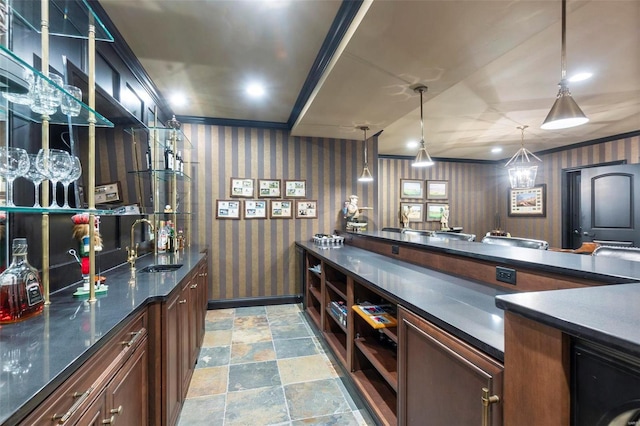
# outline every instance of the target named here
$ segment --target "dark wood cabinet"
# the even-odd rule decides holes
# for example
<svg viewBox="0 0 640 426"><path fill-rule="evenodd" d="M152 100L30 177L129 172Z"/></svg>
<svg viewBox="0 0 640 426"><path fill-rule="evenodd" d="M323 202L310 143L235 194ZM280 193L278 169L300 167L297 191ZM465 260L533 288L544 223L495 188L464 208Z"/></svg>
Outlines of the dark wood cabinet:
<svg viewBox="0 0 640 426"><path fill-rule="evenodd" d="M502 399L503 365L497 361L415 314L400 306L399 313L398 360L399 358L398 397L399 406L398 425L411 425L423 423L427 418L432 425L502 425L502 405L499 401L491 404L483 404L483 388L488 390L488 396L497 396Z"/></svg>

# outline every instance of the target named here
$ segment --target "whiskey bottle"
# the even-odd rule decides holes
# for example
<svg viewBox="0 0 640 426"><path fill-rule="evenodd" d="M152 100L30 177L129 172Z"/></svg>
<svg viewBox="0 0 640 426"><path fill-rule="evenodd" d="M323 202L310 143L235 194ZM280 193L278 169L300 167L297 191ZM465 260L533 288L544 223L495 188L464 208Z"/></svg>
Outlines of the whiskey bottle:
<svg viewBox="0 0 640 426"><path fill-rule="evenodd" d="M28 263L27 256L27 251L28 247L26 238L17 238L13 240L12 249L13 258L11 263L8 268L0 275L0 324L17 322L28 319L41 313L44 307L44 299L41 284L37 270Z"/></svg>

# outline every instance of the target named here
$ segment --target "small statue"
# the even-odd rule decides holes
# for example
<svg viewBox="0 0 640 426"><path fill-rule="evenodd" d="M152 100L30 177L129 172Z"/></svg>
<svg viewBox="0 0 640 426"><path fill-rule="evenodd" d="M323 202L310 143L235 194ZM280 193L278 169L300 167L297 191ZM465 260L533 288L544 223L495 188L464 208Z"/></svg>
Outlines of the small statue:
<svg viewBox="0 0 640 426"><path fill-rule="evenodd" d="M345 219L349 222L357 222L360 215L360 210L358 206L358 195L352 195L349 197L349 201L345 202L345 206L343 210L345 213Z"/></svg>
<svg viewBox="0 0 640 426"><path fill-rule="evenodd" d="M441 213L442 213L440 221L441 225L441 230L446 231L450 230L449 229L449 223L448 225L449 217L449 209L448 205L446 205L442 208L441 209Z"/></svg>
<svg viewBox="0 0 640 426"><path fill-rule="evenodd" d="M89 239L89 215L85 213L86 214L77 214L71 217L74 224L72 234L73 238L79 242L79 247L81 272L83 277L83 284L84 290L89 290L89 271L90 267L89 260L89 252L90 248ZM94 251L102 251L102 239L99 230L99 216L96 215L94 225ZM100 280L96 285L100 285L101 279L99 276Z"/></svg>
<svg viewBox="0 0 640 426"><path fill-rule="evenodd" d="M400 215L400 220L403 228L409 228L409 206L406 205L401 208Z"/></svg>

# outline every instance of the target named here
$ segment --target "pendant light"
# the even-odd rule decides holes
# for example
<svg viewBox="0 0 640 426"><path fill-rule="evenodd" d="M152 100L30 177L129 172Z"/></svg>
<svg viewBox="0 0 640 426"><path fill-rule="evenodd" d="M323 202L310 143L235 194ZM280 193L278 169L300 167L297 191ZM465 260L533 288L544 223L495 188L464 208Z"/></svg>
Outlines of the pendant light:
<svg viewBox="0 0 640 426"><path fill-rule="evenodd" d="M549 113L541 126L542 129L549 130L568 128L573 127L587 123L589 120L571 96L566 78L566 0L562 0L562 19L561 42L561 80L559 84L560 88L556 99Z"/></svg>
<svg viewBox="0 0 640 426"><path fill-rule="evenodd" d="M528 125L518 126L517 129L521 130L521 147L505 165L505 167L509 167L508 171L509 175L510 183L512 189L531 188L535 186L535 181L537 173L538 163L543 161L524 147L524 132ZM532 159L538 160L534 163Z"/></svg>
<svg viewBox="0 0 640 426"><path fill-rule="evenodd" d="M371 182L374 180L372 175L368 168L367 149L367 143L366 131L370 129L366 126L360 126L359 129L363 130L364 134L364 166L363 171L361 175L357 181L364 182Z"/></svg>
<svg viewBox="0 0 640 426"><path fill-rule="evenodd" d="M420 108L421 130L421 137L420 148L418 152L412 165L414 167L425 167L432 166L434 163L430 156L425 147L424 134L423 104L423 93L427 91L427 86L418 86L413 90L420 93Z"/></svg>

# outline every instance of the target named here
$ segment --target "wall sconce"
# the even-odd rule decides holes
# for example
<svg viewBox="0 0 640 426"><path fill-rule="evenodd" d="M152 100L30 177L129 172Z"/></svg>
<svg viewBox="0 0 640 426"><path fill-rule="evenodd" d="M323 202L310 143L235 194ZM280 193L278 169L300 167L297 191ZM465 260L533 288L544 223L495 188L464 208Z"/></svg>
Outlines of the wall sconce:
<svg viewBox="0 0 640 426"><path fill-rule="evenodd" d="M556 99L549 113L541 126L542 129L548 130L568 128L573 127L587 123L589 120L571 96L566 78L566 0L562 0L562 19L561 42L561 80L559 84L560 88Z"/></svg>
<svg viewBox="0 0 640 426"><path fill-rule="evenodd" d="M414 91L420 93L420 109L421 131L421 137L420 148L417 154L413 163L412 162L412 167L425 167L432 166L434 163L432 159L427 151L425 146L424 135L423 103L423 93L426 92L427 88L426 86L419 86L414 88Z"/></svg>
<svg viewBox="0 0 640 426"><path fill-rule="evenodd" d="M365 126L360 126L359 129L363 130L364 134L364 166L363 171L361 175L358 179L359 182L371 182L374 180L372 175L368 168L367 147L368 143L367 140L366 133L369 128Z"/></svg>
<svg viewBox="0 0 640 426"><path fill-rule="evenodd" d="M509 167L508 171L511 188L531 188L535 186L535 181L537 173L538 164L533 162L532 159L534 159L541 163L543 161L534 154L527 150L524 146L524 131L528 126L524 125L516 128L521 130L521 147L505 165L505 167Z"/></svg>

